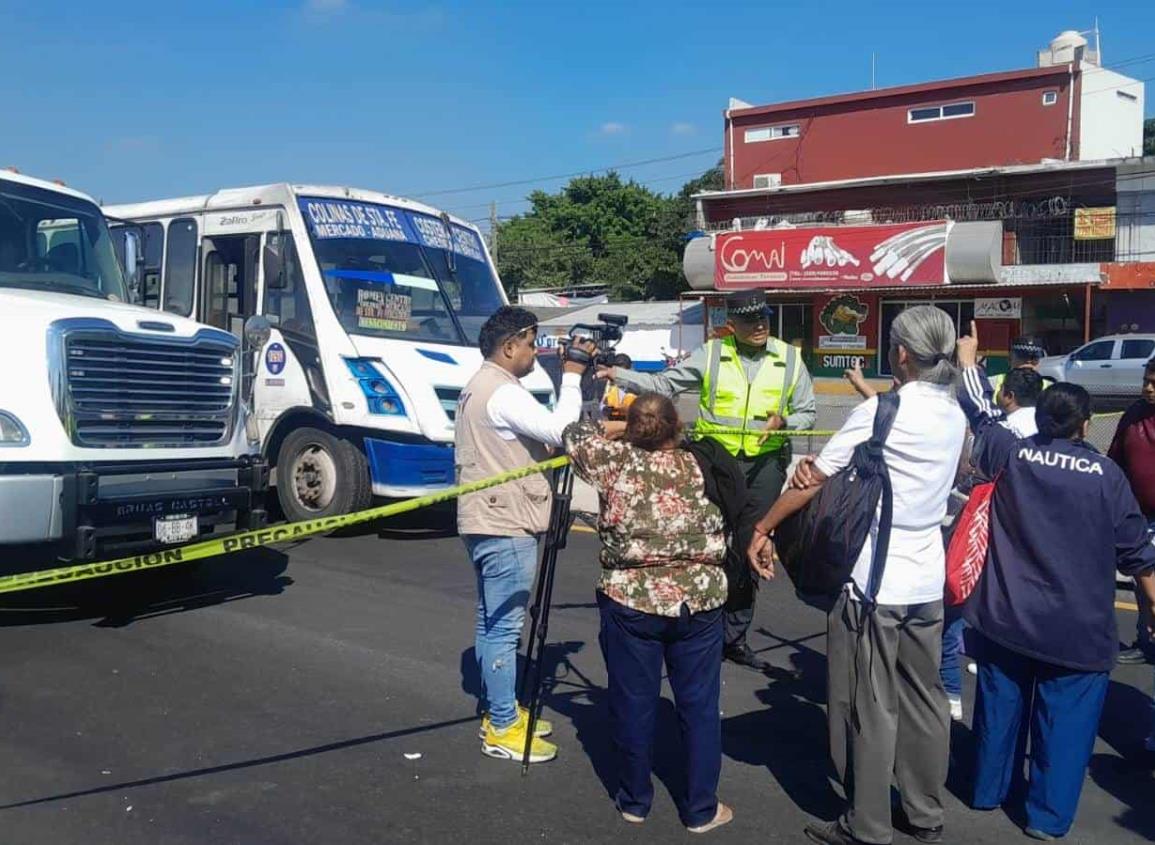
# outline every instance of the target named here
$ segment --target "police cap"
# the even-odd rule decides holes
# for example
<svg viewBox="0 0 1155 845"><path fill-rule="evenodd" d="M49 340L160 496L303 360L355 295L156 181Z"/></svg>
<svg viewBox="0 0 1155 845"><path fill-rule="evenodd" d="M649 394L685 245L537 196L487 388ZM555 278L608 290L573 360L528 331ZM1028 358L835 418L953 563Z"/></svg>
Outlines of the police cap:
<svg viewBox="0 0 1155 845"><path fill-rule="evenodd" d="M1012 355L1023 360L1035 360L1046 357L1047 353L1042 341L1036 337L1027 335L1017 337L1012 341L1011 348Z"/></svg>
<svg viewBox="0 0 1155 845"><path fill-rule="evenodd" d="M742 291L731 293L726 297L727 316L748 317L758 315L769 315L771 310L766 301L766 297L764 291Z"/></svg>

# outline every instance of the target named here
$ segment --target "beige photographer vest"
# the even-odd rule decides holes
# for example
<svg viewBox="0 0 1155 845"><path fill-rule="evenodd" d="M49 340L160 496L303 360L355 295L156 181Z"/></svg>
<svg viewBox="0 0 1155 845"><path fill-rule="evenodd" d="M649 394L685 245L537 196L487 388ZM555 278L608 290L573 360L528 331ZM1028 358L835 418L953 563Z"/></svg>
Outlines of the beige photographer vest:
<svg viewBox="0 0 1155 845"><path fill-rule="evenodd" d="M455 463L457 484L466 484L542 461L549 457L549 448L544 444L519 435L510 440L502 437L491 423L488 411L489 400L497 389L508 384L521 387L519 380L505 369L487 361L468 383L459 396L455 424ZM544 533L548 527L551 504L551 487L546 473L535 474L480 491L463 495L458 500L458 533L502 536L523 536ZM526 391L526 402L537 401Z"/></svg>

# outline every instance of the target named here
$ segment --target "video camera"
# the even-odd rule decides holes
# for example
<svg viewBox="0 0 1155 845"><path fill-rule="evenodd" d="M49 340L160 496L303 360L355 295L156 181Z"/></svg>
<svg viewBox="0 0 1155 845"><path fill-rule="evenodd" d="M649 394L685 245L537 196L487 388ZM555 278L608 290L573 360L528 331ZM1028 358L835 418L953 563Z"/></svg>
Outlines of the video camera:
<svg viewBox="0 0 1155 845"><path fill-rule="evenodd" d="M599 313L598 318L601 322L597 324L575 324L559 345L559 351L563 361L572 361L589 366L613 366L614 347L623 338L623 327L628 324L628 316L608 313ZM574 341L591 340L597 347L592 354L574 346Z"/></svg>
<svg viewBox="0 0 1155 845"><path fill-rule="evenodd" d="M606 383L595 378L595 369L600 366L614 366L614 348L623 336L622 327L628 323L628 316L600 312L597 317L601 322L597 324L575 324L559 343L559 355L562 362L571 361L584 366L581 386L583 402L582 416L586 419L598 419L601 400L606 388ZM596 348L591 353L575 345L583 341L592 341Z"/></svg>

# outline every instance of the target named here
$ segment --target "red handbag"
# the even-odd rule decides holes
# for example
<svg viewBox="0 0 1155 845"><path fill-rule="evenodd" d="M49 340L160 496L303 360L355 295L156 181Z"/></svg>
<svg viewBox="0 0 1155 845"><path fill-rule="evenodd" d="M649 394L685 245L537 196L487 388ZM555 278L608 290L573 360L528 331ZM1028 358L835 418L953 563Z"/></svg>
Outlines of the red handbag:
<svg viewBox="0 0 1155 845"><path fill-rule="evenodd" d="M947 549L946 566L945 604L952 606L964 603L974 589L985 566L989 546L992 499L998 477L991 481L976 485L958 519Z"/></svg>

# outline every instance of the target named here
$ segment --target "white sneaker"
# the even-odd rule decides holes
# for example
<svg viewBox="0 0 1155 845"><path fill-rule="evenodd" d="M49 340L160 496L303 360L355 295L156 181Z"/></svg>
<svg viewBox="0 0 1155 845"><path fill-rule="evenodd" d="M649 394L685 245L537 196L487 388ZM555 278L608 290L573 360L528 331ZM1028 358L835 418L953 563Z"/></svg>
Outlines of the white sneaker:
<svg viewBox="0 0 1155 845"><path fill-rule="evenodd" d="M963 704L961 698L948 698L950 711L951 720L960 722L964 720Z"/></svg>
<svg viewBox="0 0 1155 845"><path fill-rule="evenodd" d="M967 667L966 668L968 673L973 675L977 675L978 669L977 664L972 661L967 663Z"/></svg>

